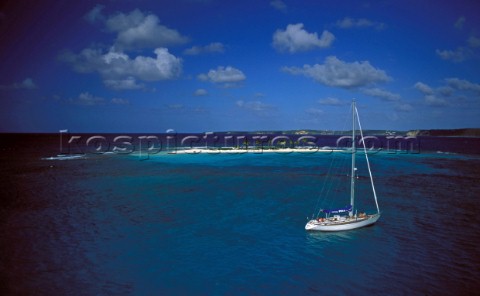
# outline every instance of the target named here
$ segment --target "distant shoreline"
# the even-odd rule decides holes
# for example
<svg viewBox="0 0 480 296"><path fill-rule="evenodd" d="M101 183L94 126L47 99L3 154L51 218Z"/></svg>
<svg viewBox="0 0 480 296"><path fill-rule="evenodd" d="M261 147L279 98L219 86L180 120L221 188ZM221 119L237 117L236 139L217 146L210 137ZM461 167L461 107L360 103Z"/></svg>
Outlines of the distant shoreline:
<svg viewBox="0 0 480 296"><path fill-rule="evenodd" d="M362 134L370 136L408 136L412 137L421 136L446 137L480 137L480 128L463 128L461 129L424 129L404 131L390 130L364 130ZM273 134L296 135L350 135L352 131L339 131L317 130L310 130L298 130L276 131L262 131L244 132L238 131L224 132L230 134Z"/></svg>
<svg viewBox="0 0 480 296"><path fill-rule="evenodd" d="M405 134L408 136L431 136L436 137L434 136L441 137L480 137L480 128L464 128L462 129L440 129L420 130L416 130L410 131Z"/></svg>
<svg viewBox="0 0 480 296"><path fill-rule="evenodd" d="M404 131L390 130L364 130L363 133L366 136L406 136L415 137L419 136L438 137L480 137L480 128L463 128L461 129L424 129ZM352 131L340 131L318 130L310 130L297 130L275 131L233 131L221 132L234 135L239 134L271 134L294 135L328 135L337 136L350 135Z"/></svg>
<svg viewBox="0 0 480 296"><path fill-rule="evenodd" d="M366 136L386 136L429 137L480 137L480 128L462 128L460 129L422 129L405 131L393 130L364 130L363 133ZM206 131L209 133L231 135L295 135L302 136L306 135L313 136L348 136L352 134L351 130L343 131L321 130L304 129L302 130L285 130L235 131L214 131L216 132ZM190 135L194 135L205 134L205 132L196 132L180 131L177 133L153 132L90 132L74 131L72 130L62 134L93 135L97 135L101 134L108 135L143 135L147 134ZM61 133L59 132L16 132L0 131L0 134L9 135L7 134L32 135L56 135Z"/></svg>

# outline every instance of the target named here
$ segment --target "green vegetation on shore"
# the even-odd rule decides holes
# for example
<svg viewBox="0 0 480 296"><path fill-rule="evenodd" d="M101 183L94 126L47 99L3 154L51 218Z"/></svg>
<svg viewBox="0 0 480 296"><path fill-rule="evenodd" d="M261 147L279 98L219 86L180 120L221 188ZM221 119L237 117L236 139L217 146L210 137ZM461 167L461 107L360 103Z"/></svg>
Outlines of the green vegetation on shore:
<svg viewBox="0 0 480 296"><path fill-rule="evenodd" d="M419 130L401 131L379 130L369 130L363 131L364 135L389 136L427 136L450 137L480 137L480 128L463 128L461 129L437 129ZM290 135L350 135L352 131L337 131L304 129L306 130L296 130L274 131L235 131L225 132L228 134L267 134Z"/></svg>
<svg viewBox="0 0 480 296"><path fill-rule="evenodd" d="M406 133L407 136L431 136L454 137L480 137L480 128L465 128L461 129L441 129L419 130L413 130Z"/></svg>

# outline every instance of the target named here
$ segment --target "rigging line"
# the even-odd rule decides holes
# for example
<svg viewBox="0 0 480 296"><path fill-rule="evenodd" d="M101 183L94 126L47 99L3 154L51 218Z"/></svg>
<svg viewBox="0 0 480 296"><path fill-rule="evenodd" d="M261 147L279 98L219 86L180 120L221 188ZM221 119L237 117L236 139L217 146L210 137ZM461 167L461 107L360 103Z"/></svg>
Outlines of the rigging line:
<svg viewBox="0 0 480 296"><path fill-rule="evenodd" d="M380 213L377 197L374 185L373 177L371 171L366 148L365 143L365 142L359 117L357 108L355 106L355 111L357 118L358 123L364 150L368 170L371 182L373 192L376 205L377 209L377 212Z"/></svg>
<svg viewBox="0 0 480 296"><path fill-rule="evenodd" d="M335 183L338 183L338 179L336 170L338 170L339 165L335 165L338 163L339 159L337 154L334 154L327 173L324 179L324 185L322 189L322 195L323 197L320 204L324 204L325 201L327 197L329 197L333 187L334 187ZM318 208L317 218L319 216L322 209ZM330 203L326 206L328 207L332 206L331 205L332 200L330 198Z"/></svg>
<svg viewBox="0 0 480 296"><path fill-rule="evenodd" d="M324 179L324 184L322 190L322 204L328 196L329 196L330 192L336 183L339 183L338 178L337 176L340 174L340 170L343 166L343 164L338 165L340 161L345 162L345 158L341 158L342 155L338 155L338 152L332 152L333 156L330 162L329 168L326 175ZM319 212L317 215L321 214Z"/></svg>
<svg viewBox="0 0 480 296"><path fill-rule="evenodd" d="M338 152L332 151L333 155L325 178L322 187L321 191L316 203L312 217L318 217L322 209L319 207L325 200L328 196L335 182L332 176L332 171L333 165L338 158L337 155ZM349 117L346 116L344 119L343 126L341 130L344 131L346 127ZM345 164L346 158L342 158L342 164L336 167L337 170L340 171L344 164ZM340 183L338 176L336 179L336 183ZM327 186L327 182L329 185L326 193L324 193ZM331 198L329 206L331 206L333 201ZM333 135L336 135L335 131L333 131ZM341 175L338 171L337 175ZM336 147L338 149L338 142ZM336 187L339 188L338 184ZM315 216L315 211L317 213ZM317 211L318 208L318 213Z"/></svg>
<svg viewBox="0 0 480 296"><path fill-rule="evenodd" d="M327 191L322 202L326 199L329 201L326 205L327 208L331 208L333 203L338 199L331 198L327 199L327 198L331 196L332 189L340 190L342 183L343 185L344 175L343 169L346 167L346 163L348 159L342 152L333 152L334 156L331 163L331 166L328 172L327 178L325 178L325 181L328 182L328 186ZM344 118L343 126L341 130L344 131L346 130L346 127L349 121L350 115L349 117L350 112ZM317 215L320 215L321 208ZM337 144L337 148L339 148L338 143Z"/></svg>
<svg viewBox="0 0 480 296"><path fill-rule="evenodd" d="M335 153L331 161L330 162L329 168L328 168L326 176L324 179L323 185L316 203L312 217L318 217L320 214L321 208L319 208L319 206L325 199L326 195L328 195L328 191L327 189L327 194L324 194L325 189L327 185L328 180L328 176L330 176L330 173L332 169L334 161L335 161L336 156ZM315 216L315 212L317 212L317 208L318 208L318 212L316 216ZM332 153L334 153L333 150Z"/></svg>
<svg viewBox="0 0 480 296"><path fill-rule="evenodd" d="M337 162L336 171L332 173L329 180L330 180L330 185L327 192L326 196L331 196L330 192L333 191L335 195L336 193L337 192L343 192L342 188L342 184L344 184L345 176L343 170L346 166L346 163L348 159L345 155L341 155L345 157L343 157ZM338 201L338 199L336 198L330 198L328 204L327 203L327 208L331 208L334 202Z"/></svg>

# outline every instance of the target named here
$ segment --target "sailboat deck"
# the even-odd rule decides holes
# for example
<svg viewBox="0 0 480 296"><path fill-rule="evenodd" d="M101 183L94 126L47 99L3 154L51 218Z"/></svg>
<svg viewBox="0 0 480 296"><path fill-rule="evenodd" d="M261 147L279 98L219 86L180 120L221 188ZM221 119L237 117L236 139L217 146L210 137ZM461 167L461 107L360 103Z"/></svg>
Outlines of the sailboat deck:
<svg viewBox="0 0 480 296"><path fill-rule="evenodd" d="M370 218L374 216L375 215L366 215L368 216L360 217L351 217L353 218L347 217L343 219L334 218L334 217L324 219L324 221L318 221L317 219L317 224L322 225L338 225L349 224L362 221L364 220L368 220Z"/></svg>

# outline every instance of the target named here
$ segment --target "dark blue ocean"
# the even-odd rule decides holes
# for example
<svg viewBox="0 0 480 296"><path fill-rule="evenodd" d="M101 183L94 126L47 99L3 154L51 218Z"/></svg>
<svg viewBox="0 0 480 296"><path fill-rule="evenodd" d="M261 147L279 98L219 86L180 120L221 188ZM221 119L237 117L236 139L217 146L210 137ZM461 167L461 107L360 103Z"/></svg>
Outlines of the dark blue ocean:
<svg viewBox="0 0 480 296"><path fill-rule="evenodd" d="M350 156L343 153L251 153L231 155L183 154L156 153L147 157L132 153L87 153L85 157L67 160L44 160L59 153L58 135L21 135L3 134L0 143L0 191L1 195L0 222L0 294L5 295L405 295L478 295L480 286L480 142L478 138L428 138L421 141L427 149L410 152L381 151L369 154L382 216L375 225L353 231L333 233L306 232L303 228L319 202L330 206L344 206L349 203L348 176L336 171L337 163L348 161ZM358 205L368 210L374 209L366 173L358 155L359 176L357 190ZM346 185L328 189L333 200L319 196L326 186L324 182L333 158L335 182Z"/></svg>

